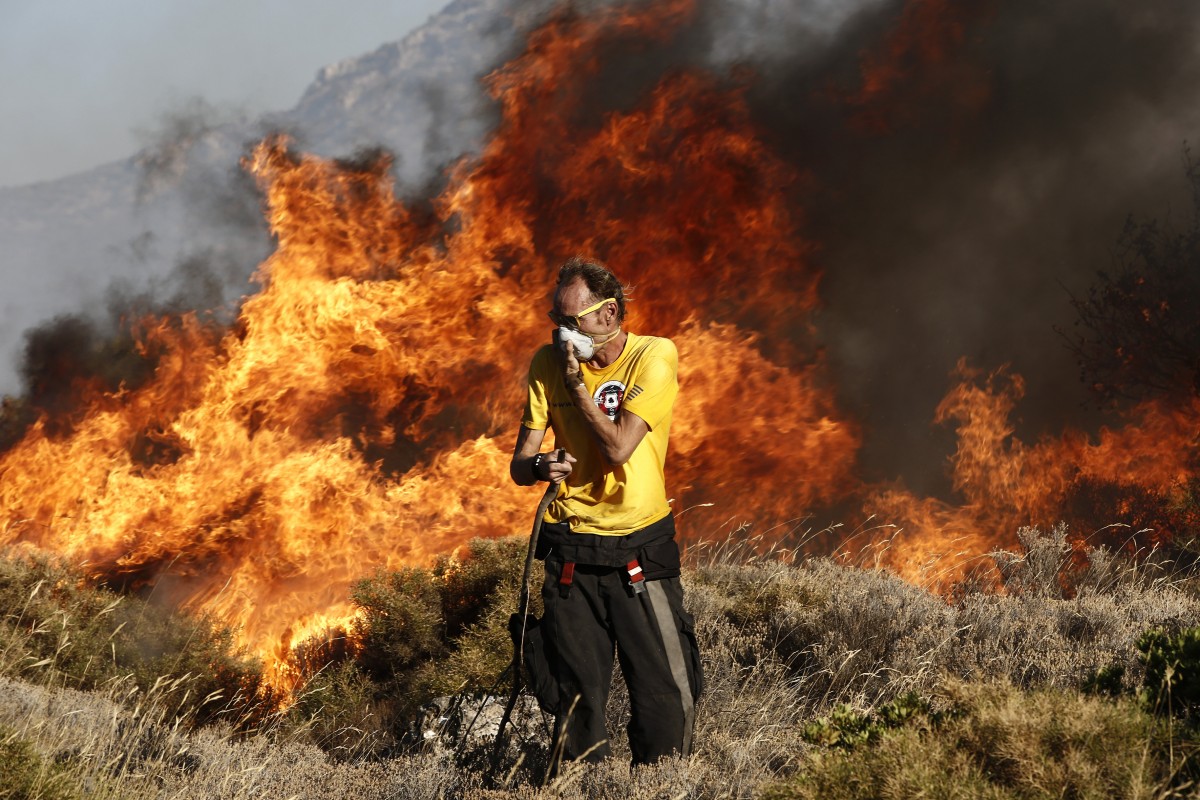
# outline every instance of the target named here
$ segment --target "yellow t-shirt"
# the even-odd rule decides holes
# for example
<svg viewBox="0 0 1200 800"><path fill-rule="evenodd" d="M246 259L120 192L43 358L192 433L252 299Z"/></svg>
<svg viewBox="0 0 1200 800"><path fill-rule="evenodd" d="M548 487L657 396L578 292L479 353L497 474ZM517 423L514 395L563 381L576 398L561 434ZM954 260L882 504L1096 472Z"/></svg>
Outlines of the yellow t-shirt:
<svg viewBox="0 0 1200 800"><path fill-rule="evenodd" d="M623 536L656 522L670 513L666 495L664 469L673 404L678 392L676 347L669 339L629 333L621 355L605 369L596 369L585 363L581 365L585 386L595 401L614 421L618 412L634 413L651 428L624 465L613 467L604 459L582 413L575 407L563 384L561 370L552 345L543 346L535 355L529 369L527 402L521 424L537 431L553 426L556 446L563 447L578 460L544 517L547 522L568 522L573 532Z"/></svg>

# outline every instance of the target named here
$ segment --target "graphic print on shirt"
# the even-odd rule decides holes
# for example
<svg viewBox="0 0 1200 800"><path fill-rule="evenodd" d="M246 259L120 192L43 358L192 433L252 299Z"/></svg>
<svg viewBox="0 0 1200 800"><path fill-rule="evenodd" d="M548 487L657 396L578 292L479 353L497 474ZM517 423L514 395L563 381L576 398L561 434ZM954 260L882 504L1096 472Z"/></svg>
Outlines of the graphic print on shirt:
<svg viewBox="0 0 1200 800"><path fill-rule="evenodd" d="M599 385L595 391L593 397L597 405L610 419L614 421L623 401L625 393L625 384L615 380L610 380Z"/></svg>

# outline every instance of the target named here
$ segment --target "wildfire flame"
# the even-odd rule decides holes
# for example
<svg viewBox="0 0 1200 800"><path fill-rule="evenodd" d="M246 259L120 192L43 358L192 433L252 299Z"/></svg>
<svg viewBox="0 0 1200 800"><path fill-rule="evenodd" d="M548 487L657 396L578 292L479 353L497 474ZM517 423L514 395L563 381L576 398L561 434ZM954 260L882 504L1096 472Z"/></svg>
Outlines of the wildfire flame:
<svg viewBox="0 0 1200 800"><path fill-rule="evenodd" d="M932 498L917 498L900 488L871 490L864 507L878 518L893 523L904 531L901 542L889 542L892 552L882 560L911 579L939 586L960 575L965 561L1010 541L1020 525L1047 524L1072 516L1070 498L1083 487L1103 485L1118 504L1109 510L1119 518L1139 522L1131 501L1146 493L1168 499L1195 475L1200 448L1200 398L1175 408L1159 403L1144 403L1130 414L1128 424L1117 430L1105 428L1094 439L1074 430L1027 445L1014 437L1010 418L1024 392L1023 380L1003 367L986 375L960 362L956 371L959 381L937 407L935 422L956 422L959 446L950 460L954 489L965 497L962 505L954 506ZM1084 522L1093 525L1119 521L1095 519L1102 509L1091 509ZM1150 539L1158 539L1178 532L1160 526ZM1116 544L1129 544L1129 532L1116 537Z"/></svg>
<svg viewBox="0 0 1200 800"><path fill-rule="evenodd" d="M527 52L487 79L504 113L500 128L479 158L457 164L431 215L421 216L395 199L387 158L352 166L291 153L282 137L260 143L246 165L259 181L277 248L256 274L263 289L245 301L231 331L209 331L194 317L143 321L142 348L160 353L152 380L112 394L86 386L68 432L54 436L43 418L0 461L4 542L22 541L91 563L98 574L157 581L155 591L237 625L244 640L267 659L283 660L294 641L349 616L349 585L372 568L420 564L475 537L508 535L528 528L532 495L505 478L529 356L546 335L553 263L576 251L600 253L638 285L628 327L674 337L681 353L683 390L675 418L673 484L683 504L725 497L769 514L829 500L850 482L857 435L815 383L820 361L788 366L763 354L761 339L794 322L771 312L785 298L800 320L815 305L817 272L809 267L782 190L795 177L757 141L741 96L700 74L664 78L639 107L582 131L570 121L581 114L587 79L599 66L587 55L608 37L659 32L690 12L690 3L674 1L637 16L608 11L597 18L558 17L533 34ZM789 465L774 481L794 480L786 492L765 481L770 460ZM752 316L775 321L756 334L743 325ZM770 402L764 384L788 402Z"/></svg>
<svg viewBox="0 0 1200 800"><path fill-rule="evenodd" d="M690 19L692 0L671 0L635 10L610 8L585 17L563 12L533 32L523 53L485 79L501 111L500 124L480 155L455 164L428 212L397 201L386 155L350 165L292 152L282 136L261 142L244 164L258 180L277 247L256 273L261 290L244 301L235 325L221 330L193 315L142 319L136 325L141 352L156 365L150 380L112 392L84 383L74 388L75 410L63 420L42 416L0 459L0 544L25 543L89 563L97 575L149 587L163 600L211 612L237 628L244 643L272 664L285 664L293 643L350 617L349 586L372 569L419 565L470 540L526 532L538 490L513 486L506 477L529 357L549 333L545 316L556 263L578 252L596 254L636 286L627 328L672 337L680 350L680 387L667 474L677 509L711 502L716 508L681 518L684 535L702 535L725 516L777 521L857 496L867 512L905 528L882 561L916 580L937 552L982 553L1004 541L1025 521L1052 519L1081 479L1128 481L1162 492L1193 474L1199 408L1142 407L1129 426L1091 440L1077 432L1027 445L1013 439L1008 419L1023 391L1019 376L959 369L959 383L937 409L937 420L958 423L959 447L951 462L961 507L889 487L865 486L855 477L860 431L838 408L812 335L820 275L789 192L805 178L771 153L752 121L744 98L747 85L692 70L664 75L629 109L596 116L587 97L612 41L650 46ZM866 58L862 89L847 101L865 107L889 92L888 60ZM946 47L962 41L960 28L942 25ZM912 35L904 33L891 48L908 54Z"/></svg>

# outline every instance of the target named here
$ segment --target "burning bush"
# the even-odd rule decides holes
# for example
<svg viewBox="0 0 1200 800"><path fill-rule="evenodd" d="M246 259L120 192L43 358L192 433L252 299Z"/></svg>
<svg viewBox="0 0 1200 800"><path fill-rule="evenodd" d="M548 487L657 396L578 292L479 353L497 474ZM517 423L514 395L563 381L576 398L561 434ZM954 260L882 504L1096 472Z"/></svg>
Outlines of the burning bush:
<svg viewBox="0 0 1200 800"><path fill-rule="evenodd" d="M1181 232L1152 220L1129 220L1121 237L1117 269L1111 273L1102 270L1085 296L1072 298L1078 316L1073 334L1065 335L1080 365L1081 378L1103 404L1162 397L1186 402L1200 395L1200 165L1188 160L1187 178L1192 188L1193 208L1189 223Z"/></svg>

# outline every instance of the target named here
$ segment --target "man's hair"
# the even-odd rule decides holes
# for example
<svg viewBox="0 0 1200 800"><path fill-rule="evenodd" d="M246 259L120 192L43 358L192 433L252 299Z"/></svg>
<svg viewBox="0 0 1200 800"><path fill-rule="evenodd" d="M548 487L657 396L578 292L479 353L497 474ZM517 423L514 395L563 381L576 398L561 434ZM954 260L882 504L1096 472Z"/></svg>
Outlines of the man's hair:
<svg viewBox="0 0 1200 800"><path fill-rule="evenodd" d="M613 273L599 261L581 256L574 256L564 263L559 270L557 286L561 287L571 282L576 278L581 278L596 302L610 297L616 300L618 310L617 315L618 322L625 319L626 304L630 299L626 296L633 288L622 285Z"/></svg>

